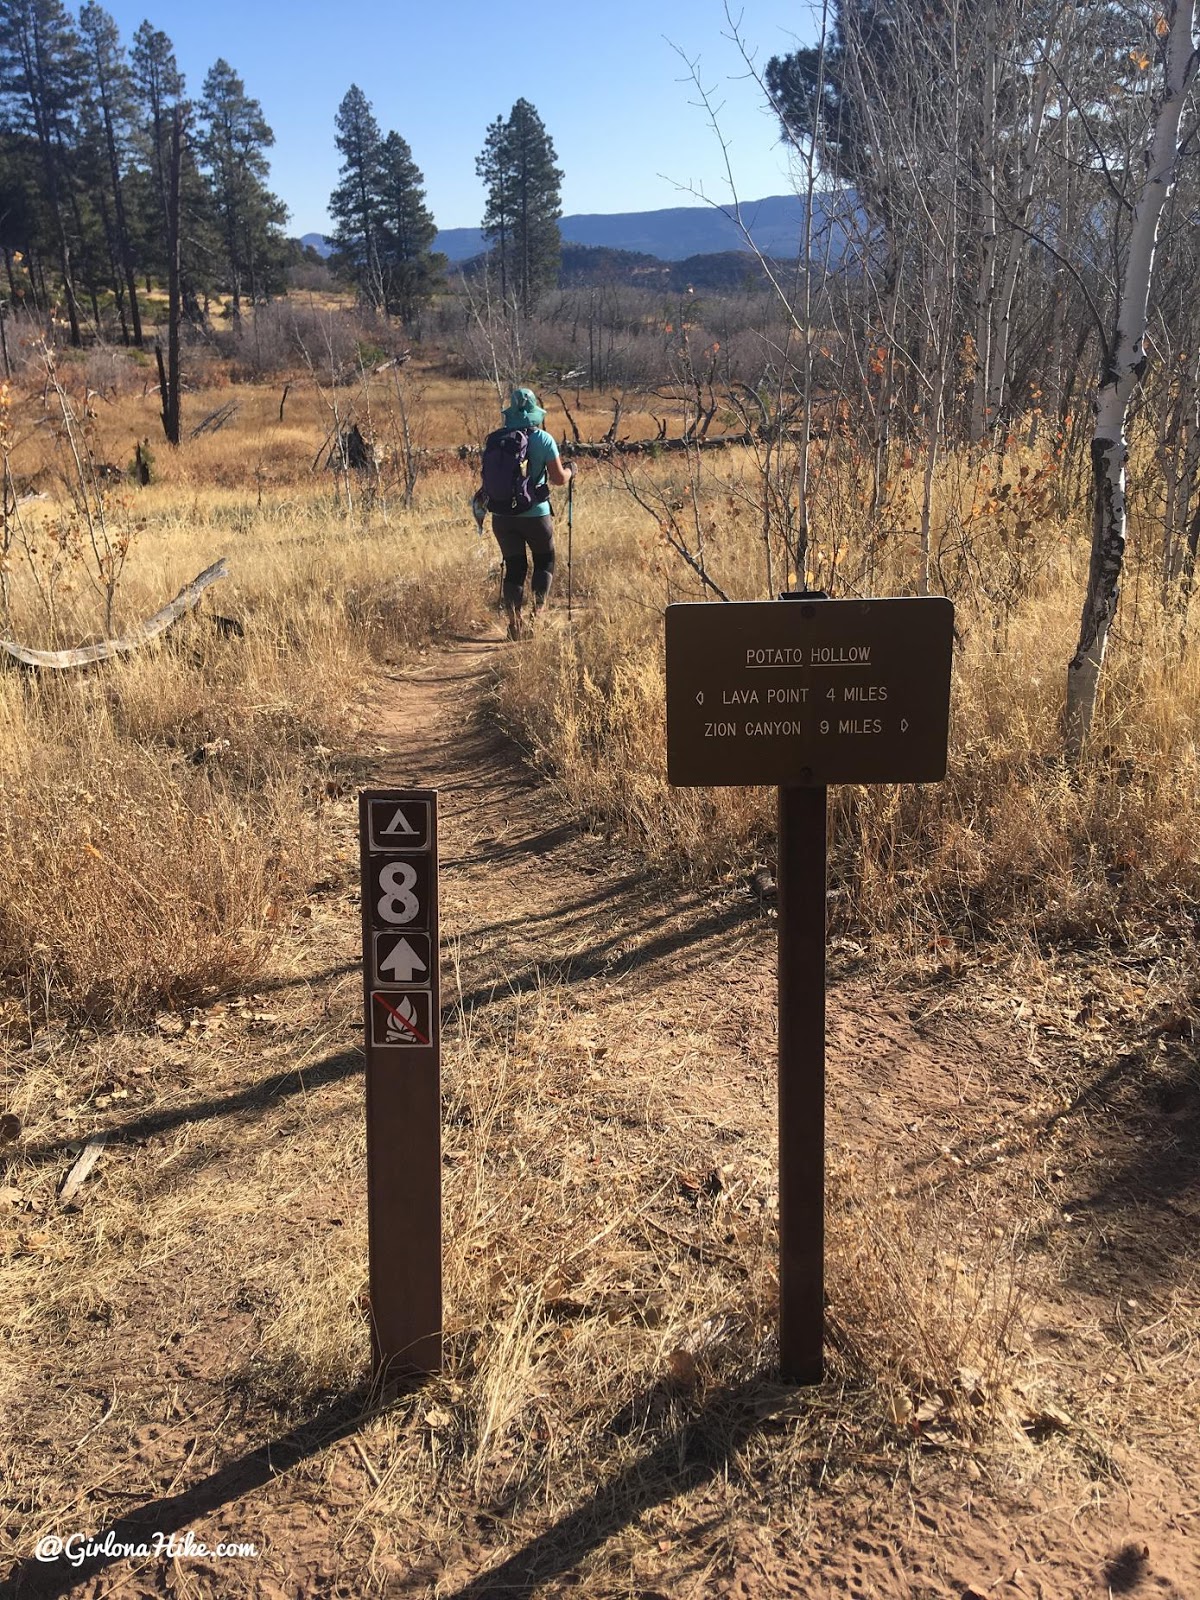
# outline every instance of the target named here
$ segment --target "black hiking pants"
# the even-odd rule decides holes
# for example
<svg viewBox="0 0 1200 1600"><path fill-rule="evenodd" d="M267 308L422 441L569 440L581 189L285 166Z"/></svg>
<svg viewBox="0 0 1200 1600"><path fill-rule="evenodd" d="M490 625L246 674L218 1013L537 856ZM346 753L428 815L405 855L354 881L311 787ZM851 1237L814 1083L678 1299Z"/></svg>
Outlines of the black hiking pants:
<svg viewBox="0 0 1200 1600"><path fill-rule="evenodd" d="M555 562L555 551L553 537L553 520L552 516L532 517L495 514L492 519L493 530L503 556L504 566L503 596L505 605L515 611L522 607L528 568L527 548L533 559L532 591L536 605L544 602L550 590Z"/></svg>

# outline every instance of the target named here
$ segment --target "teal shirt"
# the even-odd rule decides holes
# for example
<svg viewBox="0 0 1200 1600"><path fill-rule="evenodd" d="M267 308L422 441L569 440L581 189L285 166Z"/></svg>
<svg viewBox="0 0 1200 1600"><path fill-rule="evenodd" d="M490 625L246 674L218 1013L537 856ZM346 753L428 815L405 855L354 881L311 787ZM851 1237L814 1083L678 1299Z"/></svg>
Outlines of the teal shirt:
<svg viewBox="0 0 1200 1600"><path fill-rule="evenodd" d="M544 477L548 463L559 458L558 446L552 435L541 428L530 428L528 432L529 481L535 485ZM546 497L518 515L528 517L542 517L551 515L547 486Z"/></svg>

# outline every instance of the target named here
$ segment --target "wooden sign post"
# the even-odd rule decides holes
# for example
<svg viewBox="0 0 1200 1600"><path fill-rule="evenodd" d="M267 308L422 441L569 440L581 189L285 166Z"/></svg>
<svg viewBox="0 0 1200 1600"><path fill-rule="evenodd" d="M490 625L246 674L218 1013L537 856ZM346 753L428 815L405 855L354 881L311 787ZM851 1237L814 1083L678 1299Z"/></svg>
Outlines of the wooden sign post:
<svg viewBox="0 0 1200 1600"><path fill-rule="evenodd" d="M668 781L678 785L778 784L778 885L780 1368L785 1381L812 1385L822 1377L824 1320L825 988L827 784L934 781L945 777L954 607L943 598L840 600L800 595L774 602L678 604L666 608Z"/></svg>
<svg viewBox="0 0 1200 1600"><path fill-rule="evenodd" d="M438 912L437 792L416 789L363 791L360 797L366 1092L369 1265L373 1366L376 1378L403 1378L437 1372L442 1362L440 1083L440 992Z"/></svg>

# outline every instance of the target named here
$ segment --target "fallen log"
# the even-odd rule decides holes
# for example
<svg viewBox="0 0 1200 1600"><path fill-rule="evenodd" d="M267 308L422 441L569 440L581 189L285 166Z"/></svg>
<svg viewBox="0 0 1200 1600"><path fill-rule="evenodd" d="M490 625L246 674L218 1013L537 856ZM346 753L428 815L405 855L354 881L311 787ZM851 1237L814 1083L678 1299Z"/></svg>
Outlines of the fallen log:
<svg viewBox="0 0 1200 1600"><path fill-rule="evenodd" d="M164 633L197 605L203 592L213 583L229 575L227 558L221 558L182 588L176 597L135 630L124 637L57 651L31 649L11 641L0 640L0 664L15 664L31 670L67 670L91 665L133 652Z"/></svg>
<svg viewBox="0 0 1200 1600"><path fill-rule="evenodd" d="M610 457L615 454L657 454L671 452L684 452L749 446L754 442L755 434L748 432L714 436L699 436L675 438L658 437L652 440L605 440L593 443L566 443L562 452L564 456Z"/></svg>
<svg viewBox="0 0 1200 1600"><path fill-rule="evenodd" d="M605 458L618 454L649 454L750 446L759 435L747 431L742 433L703 437L667 438L661 434L653 440L604 440L593 442L564 441L561 451L563 457L583 456ZM430 457L456 455L461 461L481 457L481 448L474 444L425 452Z"/></svg>
<svg viewBox="0 0 1200 1600"><path fill-rule="evenodd" d="M560 451L565 460L576 456L605 459L618 455L636 454L657 455L666 453L749 447L757 442L786 439L795 442L822 440L831 436L832 430L828 424L815 424L806 432L798 426L755 428L732 434L712 435L694 434L673 438L665 437L666 422L660 422L656 438L638 440L605 438L598 441L563 440ZM481 458L482 451L480 445L465 444L421 451L423 459L434 460L452 457L465 461ZM577 431L572 418L571 427Z"/></svg>
<svg viewBox="0 0 1200 1600"><path fill-rule="evenodd" d="M188 436L189 441L194 440L206 432L217 432L237 414L240 404L233 400L218 407L206 415L190 432Z"/></svg>

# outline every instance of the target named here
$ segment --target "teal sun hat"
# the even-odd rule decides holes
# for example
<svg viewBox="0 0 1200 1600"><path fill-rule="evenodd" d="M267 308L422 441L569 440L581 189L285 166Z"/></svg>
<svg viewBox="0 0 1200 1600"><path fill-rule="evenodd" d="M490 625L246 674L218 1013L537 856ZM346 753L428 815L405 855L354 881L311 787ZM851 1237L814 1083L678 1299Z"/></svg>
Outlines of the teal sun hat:
<svg viewBox="0 0 1200 1600"><path fill-rule="evenodd" d="M545 410L539 405L536 395L531 389L524 387L514 387L511 393L510 404L503 412L503 419L507 427L526 428L540 426L545 416Z"/></svg>

